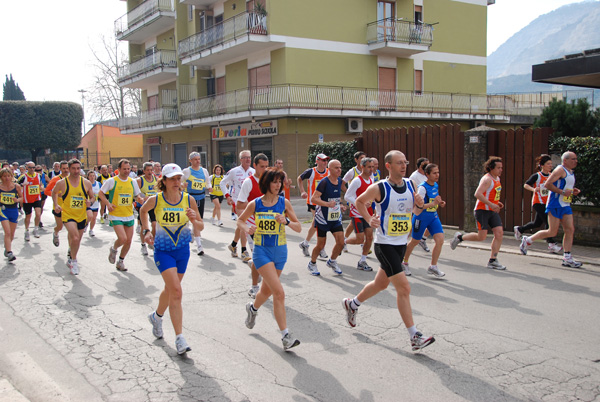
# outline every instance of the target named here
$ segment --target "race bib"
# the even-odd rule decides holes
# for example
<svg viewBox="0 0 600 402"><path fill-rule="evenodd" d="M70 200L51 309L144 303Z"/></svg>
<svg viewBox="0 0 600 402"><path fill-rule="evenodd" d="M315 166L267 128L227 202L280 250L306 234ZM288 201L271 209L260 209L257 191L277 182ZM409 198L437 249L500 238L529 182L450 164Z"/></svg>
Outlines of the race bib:
<svg viewBox="0 0 600 402"><path fill-rule="evenodd" d="M3 205L4 204L10 205L15 203L15 194L13 193L4 193L4 192L0 194L0 201Z"/></svg>
<svg viewBox="0 0 600 402"><path fill-rule="evenodd" d="M132 205L133 197L131 194L118 194L117 206L128 206Z"/></svg>
<svg viewBox="0 0 600 402"><path fill-rule="evenodd" d="M494 200L497 201L499 201L500 200L502 187L500 186L496 187L495 190L496 192Z"/></svg>
<svg viewBox="0 0 600 402"><path fill-rule="evenodd" d="M277 213L270 213L260 212L255 214L256 229L256 233L260 235L278 235L280 231L280 224L275 220Z"/></svg>
<svg viewBox="0 0 600 402"><path fill-rule="evenodd" d="M328 210L327 220L330 221L339 221L341 216L341 207L339 203L337 203L335 207L329 207Z"/></svg>
<svg viewBox="0 0 600 402"><path fill-rule="evenodd" d="M168 225L177 225L181 224L182 220L182 216L184 212L185 211L181 208L167 208L169 209L164 209L163 214L161 220L163 221L160 223L164 223Z"/></svg>
<svg viewBox="0 0 600 402"><path fill-rule="evenodd" d="M549 194L549 190L543 186L541 186L540 189L540 195L543 197L547 197Z"/></svg>
<svg viewBox="0 0 600 402"><path fill-rule="evenodd" d="M436 212L438 208L438 205L435 205L435 206L427 208L426 211L429 212Z"/></svg>
<svg viewBox="0 0 600 402"><path fill-rule="evenodd" d="M84 208L85 204L85 198L77 196L72 196L71 199L70 208L75 209L80 209Z"/></svg>
<svg viewBox="0 0 600 402"><path fill-rule="evenodd" d="M220 190L220 186L221 185L218 184L214 185L213 190L215 192L219 192Z"/></svg>
<svg viewBox="0 0 600 402"><path fill-rule="evenodd" d="M571 203L572 201L572 192L571 195L567 196L564 196L563 194L563 202L566 203ZM566 188L564 189L565 191L570 190L572 191L572 189L566 189Z"/></svg>
<svg viewBox="0 0 600 402"><path fill-rule="evenodd" d="M28 195L32 196L41 194L40 193L40 189L39 185L32 185L28 186Z"/></svg>
<svg viewBox="0 0 600 402"><path fill-rule="evenodd" d="M201 179L192 179L191 185L191 189L196 191L200 191L204 190L205 185L205 181Z"/></svg>
<svg viewBox="0 0 600 402"><path fill-rule="evenodd" d="M388 219L387 230L387 236L401 236L407 234L411 231L412 227L411 218L411 213L391 213Z"/></svg>

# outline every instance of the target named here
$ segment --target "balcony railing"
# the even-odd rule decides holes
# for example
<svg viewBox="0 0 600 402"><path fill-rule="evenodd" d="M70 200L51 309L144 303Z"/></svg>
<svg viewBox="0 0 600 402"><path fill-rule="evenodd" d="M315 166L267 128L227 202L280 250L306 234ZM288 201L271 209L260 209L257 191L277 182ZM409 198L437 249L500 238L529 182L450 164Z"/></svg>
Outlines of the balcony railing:
<svg viewBox="0 0 600 402"><path fill-rule="evenodd" d="M172 4L172 0L147 0L136 7L115 21L115 32L116 36L120 36L128 29L152 15L159 12L173 12Z"/></svg>
<svg viewBox="0 0 600 402"><path fill-rule="evenodd" d="M246 88L180 103L180 116L182 120L187 120L255 110L294 109L305 109L326 111L387 112L457 114L516 115L538 116L548 103L547 101L524 101L515 96L505 95L482 95L402 91L395 91L361 88L329 87L287 84L253 88Z"/></svg>
<svg viewBox="0 0 600 402"><path fill-rule="evenodd" d="M417 44L431 46L433 42L433 25L389 18L367 24L367 43L370 44L385 42L393 42L409 44Z"/></svg>
<svg viewBox="0 0 600 402"><path fill-rule="evenodd" d="M178 123L179 120L178 115L178 111L176 107L165 107L152 110L144 111L138 116L131 116L123 118L119 120L119 128L123 130L127 130L157 126L161 126Z"/></svg>
<svg viewBox="0 0 600 402"><path fill-rule="evenodd" d="M173 50L160 50L133 63L124 65L118 69L118 80L122 81L153 70L166 67L175 68L177 67L177 61L176 52Z"/></svg>
<svg viewBox="0 0 600 402"><path fill-rule="evenodd" d="M179 41L179 56L184 57L227 42L232 41L240 37L252 34L255 35L267 35L267 23L266 16L250 12L244 12L189 37Z"/></svg>

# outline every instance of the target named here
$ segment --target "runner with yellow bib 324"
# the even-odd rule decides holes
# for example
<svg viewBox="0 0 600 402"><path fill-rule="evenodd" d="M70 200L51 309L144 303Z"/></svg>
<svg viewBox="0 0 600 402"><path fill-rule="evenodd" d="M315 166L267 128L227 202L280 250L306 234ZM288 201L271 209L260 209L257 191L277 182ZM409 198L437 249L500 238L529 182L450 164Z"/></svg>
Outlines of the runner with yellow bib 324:
<svg viewBox="0 0 600 402"><path fill-rule="evenodd" d="M68 162L69 170L69 176L57 183L52 192L55 212L60 213L63 224L68 233L68 239L70 251L69 257L67 261L67 265L72 275L79 275L79 270L77 256L81 240L87 221L87 212L86 208L94 202L95 198L91 183L80 175L81 169L81 162L76 159L72 159ZM62 204L59 204L58 197L62 198Z"/></svg>

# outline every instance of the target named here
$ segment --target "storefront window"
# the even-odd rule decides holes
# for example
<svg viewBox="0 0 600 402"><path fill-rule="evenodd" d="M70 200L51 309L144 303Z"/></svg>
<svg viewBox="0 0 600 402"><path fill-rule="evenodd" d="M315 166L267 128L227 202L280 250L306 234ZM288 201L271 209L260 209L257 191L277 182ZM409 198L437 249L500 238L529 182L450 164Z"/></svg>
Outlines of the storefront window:
<svg viewBox="0 0 600 402"><path fill-rule="evenodd" d="M154 146L150 146L150 159L156 162L161 162L161 152L160 145L156 145Z"/></svg>
<svg viewBox="0 0 600 402"><path fill-rule="evenodd" d="M250 140L250 147L253 159L256 154L260 153L264 153L268 157L271 167L274 163L272 156L272 152L273 148L272 143L273 142L272 137L267 137L265 138L256 138Z"/></svg>
<svg viewBox="0 0 600 402"><path fill-rule="evenodd" d="M236 140L224 141L218 141L218 158L219 162L224 168L225 172L236 166L239 162L236 153L237 149L236 144Z"/></svg>

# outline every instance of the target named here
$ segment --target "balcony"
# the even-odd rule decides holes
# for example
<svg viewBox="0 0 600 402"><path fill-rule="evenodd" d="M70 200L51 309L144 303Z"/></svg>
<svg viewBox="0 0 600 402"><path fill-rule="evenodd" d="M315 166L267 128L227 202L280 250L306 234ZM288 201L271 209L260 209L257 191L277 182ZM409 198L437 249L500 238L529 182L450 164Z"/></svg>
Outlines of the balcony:
<svg viewBox="0 0 600 402"><path fill-rule="evenodd" d="M179 56L183 64L187 64L203 66L210 66L263 49L274 46L267 33L267 16L251 12L244 12L189 37L179 41Z"/></svg>
<svg viewBox="0 0 600 402"><path fill-rule="evenodd" d="M433 43L433 25L388 18L383 20L373 22L367 25L367 42L371 53L381 55L385 55L397 57L409 57L416 54L428 51Z"/></svg>
<svg viewBox="0 0 600 402"><path fill-rule="evenodd" d="M118 68L118 81L120 86L132 88L145 88L149 85L159 85L174 80L177 72L177 63L176 52L173 50L160 50L135 62Z"/></svg>
<svg viewBox="0 0 600 402"><path fill-rule="evenodd" d="M508 122L513 115L524 116L538 116L549 101L532 100L510 95L490 95L462 94L383 90L363 88L327 87L287 84L253 88L246 88L180 103L180 120L197 124L205 124L241 121L254 117L265 117L272 118L290 116L336 117L444 119L448 118L469 120L474 119Z"/></svg>
<svg viewBox="0 0 600 402"><path fill-rule="evenodd" d="M123 118L119 120L119 128L126 134L143 133L147 133L155 131L159 131L176 126L179 126L178 111L176 107L163 106L162 108L141 112L139 116L131 116Z"/></svg>
<svg viewBox="0 0 600 402"><path fill-rule="evenodd" d="M193 5L197 7L203 8L207 8L211 5L215 4L218 0L179 0L180 4Z"/></svg>
<svg viewBox="0 0 600 402"><path fill-rule="evenodd" d="M118 40L126 40L132 43L137 44L144 43L147 39L158 35L175 26L175 11L173 10L171 0L147 0L136 7L122 17L115 21L115 35Z"/></svg>

